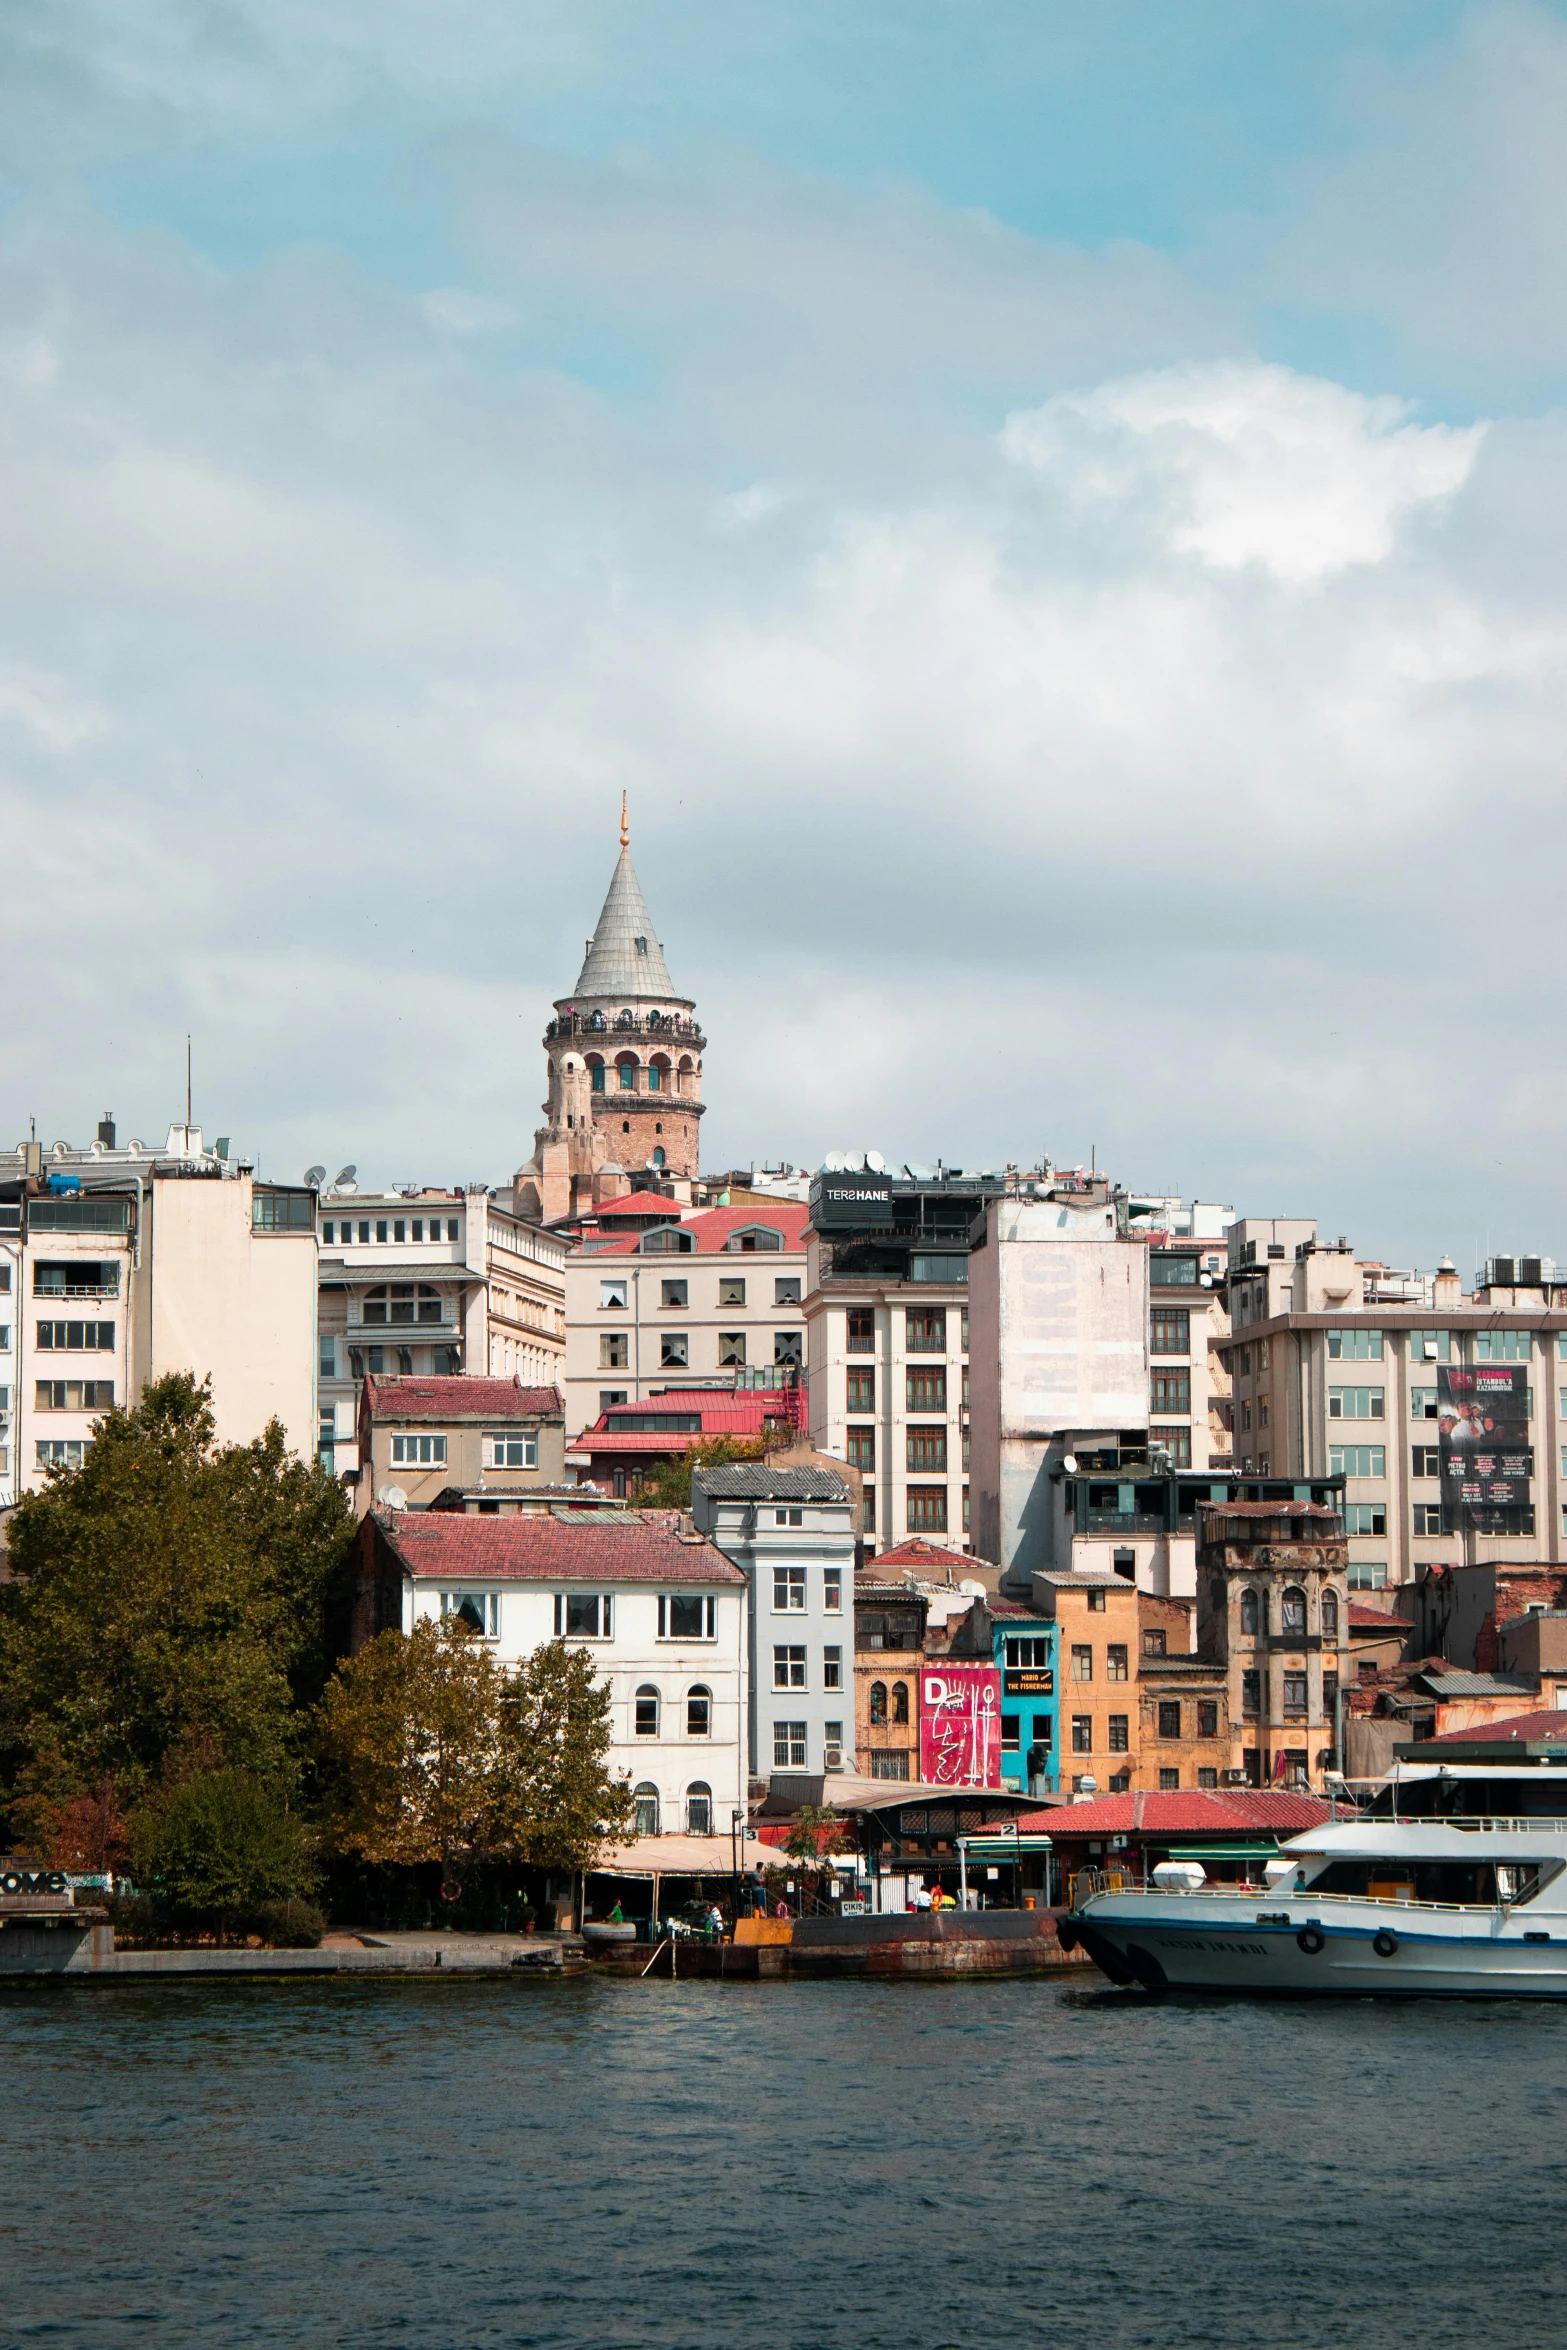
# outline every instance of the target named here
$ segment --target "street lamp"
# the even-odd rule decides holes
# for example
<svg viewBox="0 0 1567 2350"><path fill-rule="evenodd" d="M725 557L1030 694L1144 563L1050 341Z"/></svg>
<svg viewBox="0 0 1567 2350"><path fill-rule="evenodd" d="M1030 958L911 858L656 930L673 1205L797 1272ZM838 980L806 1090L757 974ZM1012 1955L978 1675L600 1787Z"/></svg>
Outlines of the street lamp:
<svg viewBox="0 0 1567 2350"><path fill-rule="evenodd" d="M731 1817L731 1844L733 1917L737 1927L740 1914L740 1897L738 1859L738 1842L741 1826L745 1815L741 1807L733 1807Z"/></svg>

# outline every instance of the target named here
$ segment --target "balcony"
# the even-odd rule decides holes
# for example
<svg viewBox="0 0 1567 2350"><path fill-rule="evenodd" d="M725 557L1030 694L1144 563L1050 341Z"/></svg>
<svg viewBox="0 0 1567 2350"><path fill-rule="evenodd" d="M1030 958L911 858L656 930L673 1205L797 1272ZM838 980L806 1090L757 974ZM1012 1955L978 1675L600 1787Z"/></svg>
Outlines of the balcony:
<svg viewBox="0 0 1567 2350"><path fill-rule="evenodd" d="M1168 1531L1163 1514L1109 1511L1089 1509L1086 1514L1086 1532L1118 1535L1159 1535Z"/></svg>
<svg viewBox="0 0 1567 2350"><path fill-rule="evenodd" d="M683 1045L699 1050L705 1049L706 1039L697 1022L672 1015L649 1014L644 1020L624 1015L612 1021L599 1016L587 1016L574 1013L550 1021L545 1033L548 1040L576 1037L612 1041L629 1037L640 1037L661 1041L678 1040Z"/></svg>
<svg viewBox="0 0 1567 2350"><path fill-rule="evenodd" d="M118 1280L90 1283L60 1284L35 1279L32 1294L37 1299L74 1299L117 1300L120 1294Z"/></svg>

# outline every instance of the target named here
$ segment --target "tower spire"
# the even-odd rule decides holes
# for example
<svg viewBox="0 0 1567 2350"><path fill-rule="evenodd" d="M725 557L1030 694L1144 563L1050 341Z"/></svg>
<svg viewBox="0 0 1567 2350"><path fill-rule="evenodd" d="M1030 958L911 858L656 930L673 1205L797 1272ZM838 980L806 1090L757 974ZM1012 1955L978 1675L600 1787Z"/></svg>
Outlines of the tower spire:
<svg viewBox="0 0 1567 2350"><path fill-rule="evenodd" d="M627 802L627 792L623 789L622 800L622 809L620 831L620 844L622 849L626 849L629 845L629 826Z"/></svg>

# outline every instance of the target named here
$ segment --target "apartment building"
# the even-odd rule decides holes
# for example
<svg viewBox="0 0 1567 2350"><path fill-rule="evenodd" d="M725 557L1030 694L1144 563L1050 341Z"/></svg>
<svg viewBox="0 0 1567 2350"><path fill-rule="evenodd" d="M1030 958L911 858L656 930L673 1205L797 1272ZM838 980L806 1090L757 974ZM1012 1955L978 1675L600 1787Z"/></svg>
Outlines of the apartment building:
<svg viewBox="0 0 1567 2350"><path fill-rule="evenodd" d="M558 1386L565 1360L565 1242L515 1214L482 1186L455 1190L413 1189L361 1194L350 1176L321 1191L314 1211L320 1251L318 1450L339 1476L360 1471L359 1402L367 1377L497 1377L540 1388Z"/></svg>
<svg viewBox="0 0 1567 2350"><path fill-rule="evenodd" d="M1197 1650L1225 1667L1226 1770L1249 1786L1321 1784L1324 1772L1338 1767L1340 1693L1348 1679L1350 1648L1348 1557L1336 1508L1303 1500L1252 1503L1230 1499L1201 1511Z"/></svg>
<svg viewBox="0 0 1567 2350"><path fill-rule="evenodd" d="M79 1466L103 1410L135 1401L150 1380L177 1369L212 1381L212 1409L219 1442L249 1442L276 1417L292 1447L309 1456L315 1428L316 1253L311 1195L304 1188L260 1183L248 1163L229 1158L226 1138L210 1151L196 1126L171 1127L162 1148L118 1143L113 1119L105 1118L91 1147L28 1143L0 1156L0 1385L6 1392L4 1501L41 1484L50 1468Z"/></svg>
<svg viewBox="0 0 1567 2350"><path fill-rule="evenodd" d="M1468 1296L1449 1262L1424 1279L1358 1263L1346 1239L1324 1242L1310 1219L1245 1219L1232 1227L1229 1285L1230 1330L1212 1340L1231 1377L1235 1464L1240 1477L1342 1478L1349 1584L1359 1591L1409 1583L1427 1566L1560 1560L1567 1555L1567 1285L1547 1258L1493 1258ZM1492 1530L1459 1526L1443 1504L1437 1400L1445 1377L1494 1365L1518 1366L1526 1389L1528 1505L1493 1514Z"/></svg>
<svg viewBox="0 0 1567 2350"><path fill-rule="evenodd" d="M418 1619L456 1618L489 1643L502 1665L514 1665L554 1637L587 1651L611 1698L609 1767L633 1783L637 1834L723 1834L748 1799L746 1578L706 1537L685 1531L669 1513L523 1514L493 1517L462 1512L373 1512L361 1524L354 1648L386 1628L410 1632Z"/></svg>
<svg viewBox="0 0 1567 2350"><path fill-rule="evenodd" d="M1058 1673L1059 1751L1054 1771L1059 1789L1076 1793L1119 1792L1132 1788L1139 1714L1136 1672L1140 1635L1139 1595L1135 1585L1112 1572L1042 1570L1033 1575L1034 1606L1053 1641Z"/></svg>
<svg viewBox="0 0 1567 2350"><path fill-rule="evenodd" d="M1160 1234L1149 1248L1149 1438L1174 1470L1229 1470L1233 1463L1231 1423L1232 1404L1229 1365L1217 1342L1229 1334L1223 1248L1201 1244L1187 1245Z"/></svg>
<svg viewBox="0 0 1567 2350"><path fill-rule="evenodd" d="M402 1495L401 1506L419 1509L472 1497L481 1513L498 1513L501 1500L541 1489L559 1494L566 1483L562 1406L555 1387L526 1387L519 1380L475 1376L389 1378L366 1375L361 1392L358 1431L361 1474L354 1492L359 1515L378 1505L388 1490Z"/></svg>
<svg viewBox="0 0 1567 2350"><path fill-rule="evenodd" d="M617 1405L632 1405L673 1386L735 1387L753 1373L759 1381L800 1372L804 1348L802 1296L807 1270L806 1209L789 1200L702 1210L647 1192L602 1205L565 1263L565 1397L569 1440Z"/></svg>

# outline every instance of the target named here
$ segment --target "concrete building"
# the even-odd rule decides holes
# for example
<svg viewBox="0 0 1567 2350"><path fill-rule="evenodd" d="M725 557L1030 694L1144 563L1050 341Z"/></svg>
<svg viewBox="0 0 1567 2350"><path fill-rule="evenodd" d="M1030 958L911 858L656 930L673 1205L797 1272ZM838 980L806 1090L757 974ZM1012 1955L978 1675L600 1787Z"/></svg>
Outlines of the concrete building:
<svg viewBox="0 0 1567 2350"><path fill-rule="evenodd" d="M354 1493L359 1515L379 1506L388 1488L403 1495L403 1506L424 1510L449 1494L477 1494L498 1512L499 1499L540 1488L560 1491L566 1484L562 1404L555 1387L524 1387L520 1381L481 1377L365 1377L360 1396L358 1442L361 1473Z"/></svg>
<svg viewBox="0 0 1567 2350"><path fill-rule="evenodd" d="M953 1640L986 1590L978 1563L960 1551L913 1537L878 1554L874 1564L860 1569L854 1580L854 1667L856 1732L862 1772L872 1778L919 1781L921 1670L935 1658L959 1654Z"/></svg>
<svg viewBox="0 0 1567 2350"><path fill-rule="evenodd" d="M1337 1509L1305 1500L1258 1502L1227 1500L1200 1511L1197 1639L1200 1654L1225 1666L1229 1772L1249 1786L1320 1784L1324 1772L1338 1767L1340 1694L1347 1680L1350 1646L1347 1550Z"/></svg>
<svg viewBox="0 0 1567 2350"><path fill-rule="evenodd" d="M1233 1464L1229 1364L1218 1342L1230 1333L1222 1249L1157 1236L1149 1249L1149 1438L1175 1470L1229 1470Z"/></svg>
<svg viewBox="0 0 1567 2350"><path fill-rule="evenodd" d="M1134 1785L1135 1743L1139 1720L1135 1674L1140 1634L1139 1595L1134 1583L1103 1569L1078 1572L1042 1569L1033 1574L1034 1604L1042 1621L1053 1628L1058 1670L1059 1743L1055 1774L1059 1790L1092 1794L1123 1792Z"/></svg>
<svg viewBox="0 0 1567 2350"><path fill-rule="evenodd" d="M656 1195L640 1194L604 1206L565 1263L565 1393L568 1435L575 1437L615 1406L636 1404L674 1385L731 1388L753 1376L758 1385L786 1384L801 1372L804 1347L802 1292L807 1273L806 1209L791 1201L700 1210Z"/></svg>
<svg viewBox="0 0 1567 2350"><path fill-rule="evenodd" d="M536 1132L533 1156L515 1177L515 1207L523 1216L550 1225L604 1199L669 1181L690 1201L698 1174L703 1054L706 1041L694 1016L694 1002L677 994L629 855L629 833L623 805L619 861L574 989L557 1003L544 1037L548 1076L545 1124Z"/></svg>
<svg viewBox="0 0 1567 2350"><path fill-rule="evenodd" d="M849 1667L854 1628L852 1592L855 1561L854 1498L848 1484L829 1469L786 1469L766 1463L740 1463L695 1469L692 1475L692 1521L745 1576L748 1588L750 1768L753 1779L855 1771L853 1692Z"/></svg>
<svg viewBox="0 0 1567 2350"><path fill-rule="evenodd" d="M513 1665L556 1636L587 1651L611 1695L612 1738L607 1765L634 1787L639 1834L723 1834L747 1800L746 1579L708 1540L685 1531L670 1513L558 1513L496 1517L433 1511L372 1513L361 1527L354 1647L390 1626L408 1633L419 1618L457 1616L489 1642L502 1665Z"/></svg>
<svg viewBox="0 0 1567 2350"><path fill-rule="evenodd" d="M10 1340L0 1352L0 1384L9 1392L4 1499L41 1484L49 1468L79 1465L103 1409L134 1402L151 1379L179 1369L210 1380L218 1441L249 1443L276 1417L291 1447L308 1458L315 1440L316 1252L312 1195L304 1188L260 1183L249 1164L229 1158L226 1139L209 1151L197 1126L171 1127L162 1149L117 1142L113 1119L105 1118L90 1148L29 1143L0 1156L0 1267L10 1278L0 1293L0 1321Z"/></svg>
<svg viewBox="0 0 1567 2350"><path fill-rule="evenodd" d="M511 1212L504 1200L476 1185L454 1190L413 1189L361 1194L349 1175L320 1192L316 1210L320 1255L318 1450L338 1475L358 1474L359 1403L366 1378L467 1376L518 1380L530 1387L558 1387L565 1362L565 1243Z"/></svg>
<svg viewBox="0 0 1567 2350"><path fill-rule="evenodd" d="M1567 1285L1547 1259L1494 1259L1468 1297L1449 1263L1427 1281L1357 1262L1346 1239L1324 1243L1311 1219L1246 1219L1232 1226L1229 1279L1230 1330L1212 1340L1231 1377L1235 1464L1238 1474L1302 1479L1343 1476L1350 1585L1360 1591L1413 1582L1424 1567L1495 1562L1548 1564L1567 1559ZM1437 1392L1443 1369L1502 1362L1527 1366L1531 1502L1515 1529L1505 1533L1445 1531L1438 1467Z"/></svg>

